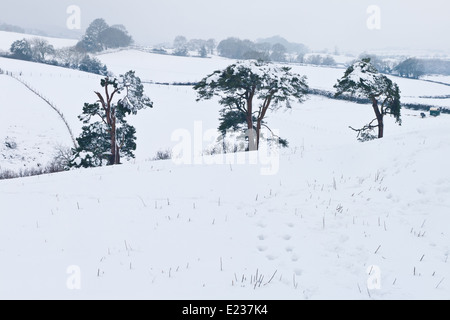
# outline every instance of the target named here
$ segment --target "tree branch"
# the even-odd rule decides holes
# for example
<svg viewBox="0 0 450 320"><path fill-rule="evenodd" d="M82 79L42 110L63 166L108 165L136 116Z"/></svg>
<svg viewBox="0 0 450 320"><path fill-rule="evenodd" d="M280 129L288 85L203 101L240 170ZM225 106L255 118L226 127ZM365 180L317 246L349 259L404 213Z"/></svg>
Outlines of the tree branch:
<svg viewBox="0 0 450 320"><path fill-rule="evenodd" d="M119 89L115 89L111 95L109 102L111 103L115 94L119 91ZM127 95L128 97L128 94Z"/></svg>
<svg viewBox="0 0 450 320"><path fill-rule="evenodd" d="M107 111L106 105L105 101L103 97L99 92L95 92L95 93L98 97L99 98L99 102L100 102L105 111Z"/></svg>
<svg viewBox="0 0 450 320"><path fill-rule="evenodd" d="M266 124L262 123L261 125L268 129L274 138L275 137L279 138L281 138L273 133L273 132Z"/></svg>
<svg viewBox="0 0 450 320"><path fill-rule="evenodd" d="M356 132L358 132L358 138L363 132L370 131L371 131L376 128L380 126L378 125L373 125L374 122L378 120L375 117L375 119L371 121L367 126L366 124L363 128L359 129L356 129L350 126L348 127L351 129Z"/></svg>
<svg viewBox="0 0 450 320"><path fill-rule="evenodd" d="M108 125L108 124L105 120L98 111L96 114L97 115L100 117L104 124Z"/></svg>
<svg viewBox="0 0 450 320"><path fill-rule="evenodd" d="M266 99L262 110L263 110L260 116L261 116L261 120L264 119L268 109L272 101L273 95L269 95Z"/></svg>
<svg viewBox="0 0 450 320"><path fill-rule="evenodd" d="M109 78L106 78L105 88L106 100L108 104L109 107L111 101L110 99L108 87L110 85L108 84Z"/></svg>
<svg viewBox="0 0 450 320"><path fill-rule="evenodd" d="M247 109L244 107L243 107L236 101L235 103L236 107L240 112L247 113ZM231 106L230 108L232 109Z"/></svg>

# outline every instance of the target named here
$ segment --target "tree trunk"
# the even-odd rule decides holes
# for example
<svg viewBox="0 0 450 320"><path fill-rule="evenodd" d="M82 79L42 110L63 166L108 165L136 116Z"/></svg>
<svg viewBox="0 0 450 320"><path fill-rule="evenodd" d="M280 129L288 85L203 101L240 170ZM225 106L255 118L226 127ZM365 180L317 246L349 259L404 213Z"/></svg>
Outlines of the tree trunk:
<svg viewBox="0 0 450 320"><path fill-rule="evenodd" d="M120 159L120 149L117 145L116 150L116 159L115 163L116 165L121 164Z"/></svg>
<svg viewBox="0 0 450 320"><path fill-rule="evenodd" d="M253 151L257 150L257 144L255 134L256 136L255 131L253 127L253 95L252 93L247 101L247 113L246 117L248 130L247 133L249 144L248 151Z"/></svg>
<svg viewBox="0 0 450 320"><path fill-rule="evenodd" d="M377 100L374 97L372 100L373 104L373 108L376 115L377 120L378 124L378 138L380 139L384 137L384 122L383 115L380 111L379 109Z"/></svg>
<svg viewBox="0 0 450 320"><path fill-rule="evenodd" d="M261 127L261 123L262 119L258 119L257 123L256 138L256 150L259 150L260 140Z"/></svg>
<svg viewBox="0 0 450 320"><path fill-rule="evenodd" d="M111 141L111 154L109 163L110 165L114 165L116 164L117 156L117 151L116 134L116 130L114 122L111 127L111 135L110 133Z"/></svg>
<svg viewBox="0 0 450 320"><path fill-rule="evenodd" d="M257 123L256 140L257 138L256 146L257 150L259 150L260 142L260 137L262 125L262 121L263 121L266 115L268 109L270 105L272 100L272 96L268 96L270 97L267 97L265 102L262 108L262 110L258 118Z"/></svg>
<svg viewBox="0 0 450 320"><path fill-rule="evenodd" d="M117 132L115 113L111 112L112 117L111 126L111 152L110 165L116 165L120 164L120 149L118 145L117 146L116 130Z"/></svg>
<svg viewBox="0 0 450 320"><path fill-rule="evenodd" d="M383 117L382 115L380 119L378 119L379 131L379 133L378 138L380 139L384 137L384 124Z"/></svg>

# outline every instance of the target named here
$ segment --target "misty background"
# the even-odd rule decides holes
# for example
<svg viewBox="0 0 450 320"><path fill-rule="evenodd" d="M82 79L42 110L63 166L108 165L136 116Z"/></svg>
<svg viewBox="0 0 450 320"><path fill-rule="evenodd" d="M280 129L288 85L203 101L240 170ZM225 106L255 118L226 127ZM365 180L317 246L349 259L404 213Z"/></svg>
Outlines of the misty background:
<svg viewBox="0 0 450 320"><path fill-rule="evenodd" d="M191 0L187 1L173 0L155 1L129 0L125 2L100 0L41 0L37 1L17 0L13 2L0 2L0 22L42 31L51 36L70 37L79 39L85 30L94 19L103 18L110 24L124 24L138 45L152 45L172 42L177 35L183 35L189 38L213 38L219 41L231 36L253 40L278 35L286 38L290 41L303 43L314 50L328 49L333 50L336 46L341 50L357 52L378 49L405 49L424 50L450 53L450 43L447 39L447 35L450 30L450 21L449 16L450 4L448 0L409 1L405 0L272 0L230 0L226 1L210 0ZM71 4L81 7L81 30L70 30L65 26L69 15L66 11ZM367 23L369 16L367 10L370 5L378 5L381 10L381 30L369 30Z"/></svg>

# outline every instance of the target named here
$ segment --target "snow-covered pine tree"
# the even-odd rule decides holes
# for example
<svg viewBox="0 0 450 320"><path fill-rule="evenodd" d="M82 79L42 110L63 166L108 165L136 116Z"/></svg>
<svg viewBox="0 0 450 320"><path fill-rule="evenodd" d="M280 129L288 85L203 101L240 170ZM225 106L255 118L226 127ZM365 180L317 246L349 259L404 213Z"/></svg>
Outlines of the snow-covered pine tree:
<svg viewBox="0 0 450 320"><path fill-rule="evenodd" d="M303 101L309 89L305 77L291 72L290 67L278 67L262 61L244 61L231 65L224 70L216 71L199 82L194 88L198 94L197 101L210 99L216 96L220 98L219 102L222 106L219 130L223 133L230 129L241 129L248 130L249 150L258 150L260 143L260 134L263 126L270 130L265 121L268 111L275 111L284 106L289 109L292 100ZM276 137L282 145L287 146L287 141Z"/></svg>
<svg viewBox="0 0 450 320"><path fill-rule="evenodd" d="M129 159L134 157L134 152L136 149L136 132L135 128L127 123L126 116L132 114L136 115L139 110L149 107L152 108L154 103L144 94L144 88L139 77L136 76L134 71L130 71L124 75L120 75L120 79L107 77L101 80L101 85L104 90L104 94L97 92L98 101L92 104L86 103L83 108L83 113L78 117L85 125L82 129L82 134L77 138L78 146L73 152L73 157L69 166L77 168L84 167L95 167L99 166L120 164L121 154ZM122 97L115 102L115 98ZM92 122L93 118L98 121Z"/></svg>
<svg viewBox="0 0 450 320"><path fill-rule="evenodd" d="M397 123L401 126L401 112L400 91L398 85L377 70L373 65L370 58L365 58L356 62L346 70L345 74L334 87L338 90L335 95L338 96L345 94L349 94L356 97L370 99L376 118L362 128L358 129L350 128L358 133L358 138L368 137L370 132L378 127L378 138L384 138L384 116L389 114L395 117Z"/></svg>

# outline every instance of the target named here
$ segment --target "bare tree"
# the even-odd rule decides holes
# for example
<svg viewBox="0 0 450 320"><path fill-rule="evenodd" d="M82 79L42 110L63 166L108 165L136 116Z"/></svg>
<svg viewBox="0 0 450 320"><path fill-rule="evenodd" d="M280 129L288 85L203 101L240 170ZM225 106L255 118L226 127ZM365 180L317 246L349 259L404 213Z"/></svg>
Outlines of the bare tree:
<svg viewBox="0 0 450 320"><path fill-rule="evenodd" d="M55 54L55 50L53 46L46 40L41 38L34 38L30 40L31 50L32 50L33 60L41 62L46 60L46 56Z"/></svg>

